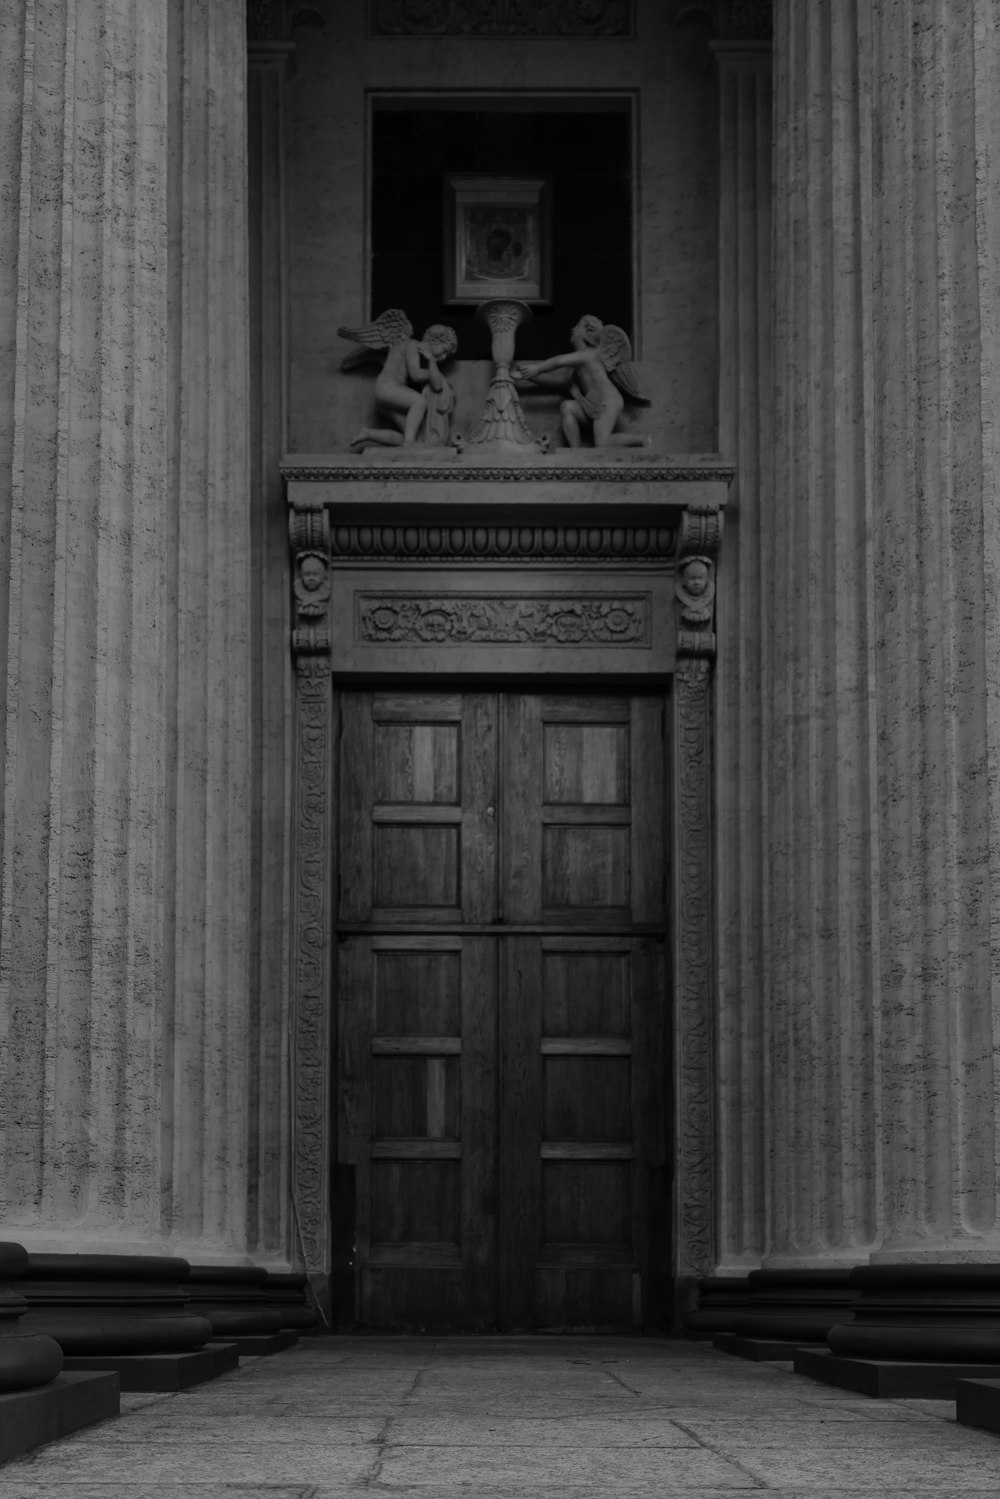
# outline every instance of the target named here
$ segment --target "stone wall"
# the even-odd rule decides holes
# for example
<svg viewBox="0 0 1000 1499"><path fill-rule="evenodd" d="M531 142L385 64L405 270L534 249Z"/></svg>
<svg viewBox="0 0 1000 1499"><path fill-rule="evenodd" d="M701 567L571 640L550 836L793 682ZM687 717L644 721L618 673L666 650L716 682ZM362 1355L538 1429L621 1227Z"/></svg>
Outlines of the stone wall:
<svg viewBox="0 0 1000 1499"><path fill-rule="evenodd" d="M715 439L715 212L717 165L712 88L706 75L703 43L673 25L681 4L635 0L635 34L541 37L366 34L366 5L358 1L330 9L325 32L297 32L297 74L287 93L290 338L290 449L321 454L344 446L370 413L371 377L340 373L340 362L351 346L337 336L338 326L358 326L385 309L369 306L367 203L371 96L479 94L487 108L491 90L517 100L554 101L589 109L603 95L621 98L634 117L636 348L639 383L654 404L642 421L660 452L712 451ZM457 387L459 429L475 425L491 376L485 332L482 357L448 373ZM534 399L530 418L538 432L557 429L557 411ZM573 310L602 316L600 280L592 292L593 305Z"/></svg>

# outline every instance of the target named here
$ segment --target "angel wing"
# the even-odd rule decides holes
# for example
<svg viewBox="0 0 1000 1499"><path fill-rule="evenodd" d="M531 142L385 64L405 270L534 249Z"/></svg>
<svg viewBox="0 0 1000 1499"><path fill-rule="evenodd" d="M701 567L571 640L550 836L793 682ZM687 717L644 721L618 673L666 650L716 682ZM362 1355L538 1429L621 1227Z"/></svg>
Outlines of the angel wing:
<svg viewBox="0 0 1000 1499"><path fill-rule="evenodd" d="M362 345L361 349L348 355L342 363L342 369L347 370L367 361L380 352L394 347L413 336L413 328L405 313L400 309L389 309L364 327L353 329L342 327L338 328L338 335Z"/></svg>
<svg viewBox="0 0 1000 1499"><path fill-rule="evenodd" d="M606 324L603 328L597 348L598 356L610 377L626 399L637 405L646 406L652 404L639 391L631 365L632 352L629 338L623 329L616 325Z"/></svg>

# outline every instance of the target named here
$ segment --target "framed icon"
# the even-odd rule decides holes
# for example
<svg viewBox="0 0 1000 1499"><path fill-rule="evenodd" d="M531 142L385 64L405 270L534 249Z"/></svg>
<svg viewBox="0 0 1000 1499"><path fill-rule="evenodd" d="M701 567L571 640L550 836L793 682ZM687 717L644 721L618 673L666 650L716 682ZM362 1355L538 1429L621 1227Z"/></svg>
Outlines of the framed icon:
<svg viewBox="0 0 1000 1499"><path fill-rule="evenodd" d="M444 301L446 305L476 304L498 298L512 298L537 306L551 303L550 182L548 178L512 178L489 175L452 175L445 178L445 274Z"/></svg>

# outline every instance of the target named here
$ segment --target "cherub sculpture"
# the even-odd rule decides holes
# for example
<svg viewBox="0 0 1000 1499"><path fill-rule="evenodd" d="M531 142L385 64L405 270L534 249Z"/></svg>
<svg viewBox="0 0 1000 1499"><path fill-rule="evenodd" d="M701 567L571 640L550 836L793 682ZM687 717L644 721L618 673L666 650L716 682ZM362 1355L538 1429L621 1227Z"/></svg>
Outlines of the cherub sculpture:
<svg viewBox="0 0 1000 1499"><path fill-rule="evenodd" d="M632 350L627 334L617 325L605 325L594 315L584 315L571 332L571 352L544 360L519 363L511 373L516 381L535 381L549 372L559 372L559 383L565 383L568 371L570 396L561 404L562 428L568 445L574 449L583 446L582 429L585 422L592 425L594 447L638 447L646 445L646 438L636 433L615 431L627 401L635 405L648 406L650 402L640 395L631 366Z"/></svg>
<svg viewBox="0 0 1000 1499"><path fill-rule="evenodd" d="M454 329L437 323L427 329L422 340L414 339L412 326L403 311L391 308L365 327L354 329L340 327L338 333L363 346L345 358L341 368L348 371L384 352L386 356L374 387L376 406L396 425L392 427L362 427L349 446L362 449L365 445L410 446L421 440L428 446L444 446L448 443L451 413L454 407L454 389L439 370L439 364L454 355L458 344Z"/></svg>

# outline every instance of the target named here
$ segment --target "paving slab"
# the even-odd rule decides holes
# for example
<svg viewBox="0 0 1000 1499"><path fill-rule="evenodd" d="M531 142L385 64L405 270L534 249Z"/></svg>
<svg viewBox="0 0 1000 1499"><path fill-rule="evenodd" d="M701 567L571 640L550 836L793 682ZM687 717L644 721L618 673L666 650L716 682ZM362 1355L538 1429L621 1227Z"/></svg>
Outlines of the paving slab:
<svg viewBox="0 0 1000 1499"><path fill-rule="evenodd" d="M785 1365L732 1359L704 1344L636 1339L390 1339L334 1337L254 1361L205 1385L175 1393L124 1396L119 1418L64 1438L0 1468L0 1499L356 1499L381 1493L387 1499L642 1499L715 1499L745 1493L775 1494L784 1499L896 1499L933 1494L938 1499L1000 1492L1000 1438L954 1422L954 1403L930 1399L878 1400L793 1375Z"/></svg>

